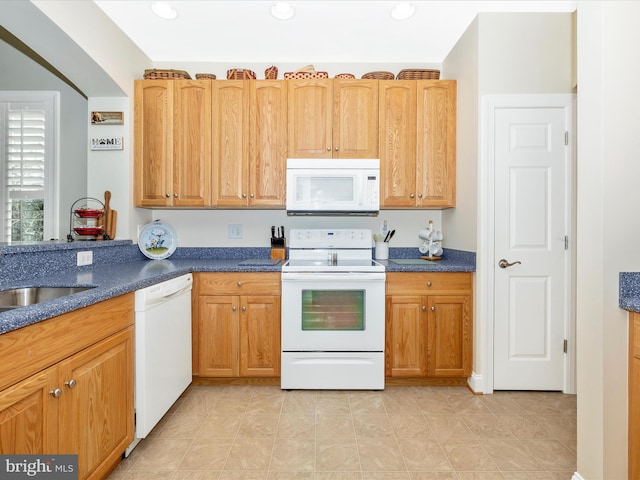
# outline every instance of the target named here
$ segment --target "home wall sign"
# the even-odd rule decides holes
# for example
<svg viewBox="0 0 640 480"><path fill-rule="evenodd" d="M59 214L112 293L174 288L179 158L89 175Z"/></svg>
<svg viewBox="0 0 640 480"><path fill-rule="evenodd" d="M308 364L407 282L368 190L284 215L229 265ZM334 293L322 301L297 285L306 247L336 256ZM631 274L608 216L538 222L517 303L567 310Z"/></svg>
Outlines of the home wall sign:
<svg viewBox="0 0 640 480"><path fill-rule="evenodd" d="M99 137L95 138L91 138L90 142L90 148L92 151L105 150L123 150L123 137Z"/></svg>

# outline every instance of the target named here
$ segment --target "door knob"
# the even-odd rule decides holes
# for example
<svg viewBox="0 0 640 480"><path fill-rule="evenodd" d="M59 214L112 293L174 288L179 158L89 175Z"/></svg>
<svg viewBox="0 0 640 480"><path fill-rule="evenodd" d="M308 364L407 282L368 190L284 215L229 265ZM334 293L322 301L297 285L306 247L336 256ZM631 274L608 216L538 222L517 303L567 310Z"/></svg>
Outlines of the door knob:
<svg viewBox="0 0 640 480"><path fill-rule="evenodd" d="M521 262L519 261L517 261L510 263L505 259L501 259L500 261L499 259L498 265L499 267L504 269L512 266L517 264L521 264Z"/></svg>

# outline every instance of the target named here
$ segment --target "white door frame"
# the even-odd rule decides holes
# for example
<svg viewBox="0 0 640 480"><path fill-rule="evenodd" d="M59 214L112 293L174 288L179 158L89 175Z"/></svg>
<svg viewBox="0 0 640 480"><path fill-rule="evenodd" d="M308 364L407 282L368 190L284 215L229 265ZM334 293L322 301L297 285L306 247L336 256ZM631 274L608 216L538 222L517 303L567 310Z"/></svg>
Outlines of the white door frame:
<svg viewBox="0 0 640 480"><path fill-rule="evenodd" d="M478 388L473 389L488 394L493 394L494 376L494 267L496 260L494 252L495 206L494 198L495 186L494 136L495 110L499 108L536 107L570 107L568 122L570 158L567 175L567 202L571 217L569 228L569 259L568 263L570 300L566 304L567 311L565 329L565 337L568 341L568 349L564 364L564 393L576 393L576 359L575 284L576 220L575 203L575 176L576 172L575 137L576 99L574 94L523 94L521 95L486 95L481 98L479 147L480 159L478 170L478 238L477 271L477 314L480 320L478 326L482 336L480 343L482 350L481 358L476 358L476 364L480 363L483 367L481 376L474 379Z"/></svg>

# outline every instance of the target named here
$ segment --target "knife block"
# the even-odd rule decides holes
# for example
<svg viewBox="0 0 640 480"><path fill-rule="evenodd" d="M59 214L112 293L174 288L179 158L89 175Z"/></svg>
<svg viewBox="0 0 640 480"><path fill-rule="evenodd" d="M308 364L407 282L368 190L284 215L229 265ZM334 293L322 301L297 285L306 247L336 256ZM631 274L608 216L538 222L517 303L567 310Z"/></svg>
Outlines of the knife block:
<svg viewBox="0 0 640 480"><path fill-rule="evenodd" d="M278 239L274 239L275 241L272 240L271 245L271 259L286 259L286 243L285 238L280 238Z"/></svg>

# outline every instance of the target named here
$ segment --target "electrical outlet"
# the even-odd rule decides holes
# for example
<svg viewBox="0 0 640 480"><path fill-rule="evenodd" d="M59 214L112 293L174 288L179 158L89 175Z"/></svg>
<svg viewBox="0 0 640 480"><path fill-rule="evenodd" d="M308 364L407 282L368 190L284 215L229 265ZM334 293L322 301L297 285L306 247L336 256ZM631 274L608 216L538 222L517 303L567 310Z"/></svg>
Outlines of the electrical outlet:
<svg viewBox="0 0 640 480"><path fill-rule="evenodd" d="M82 266L91 265L93 262L93 252L91 251L81 251L77 252L77 266Z"/></svg>
<svg viewBox="0 0 640 480"><path fill-rule="evenodd" d="M243 237L243 231L242 224L229 224L228 227L228 238L231 239L242 239Z"/></svg>

